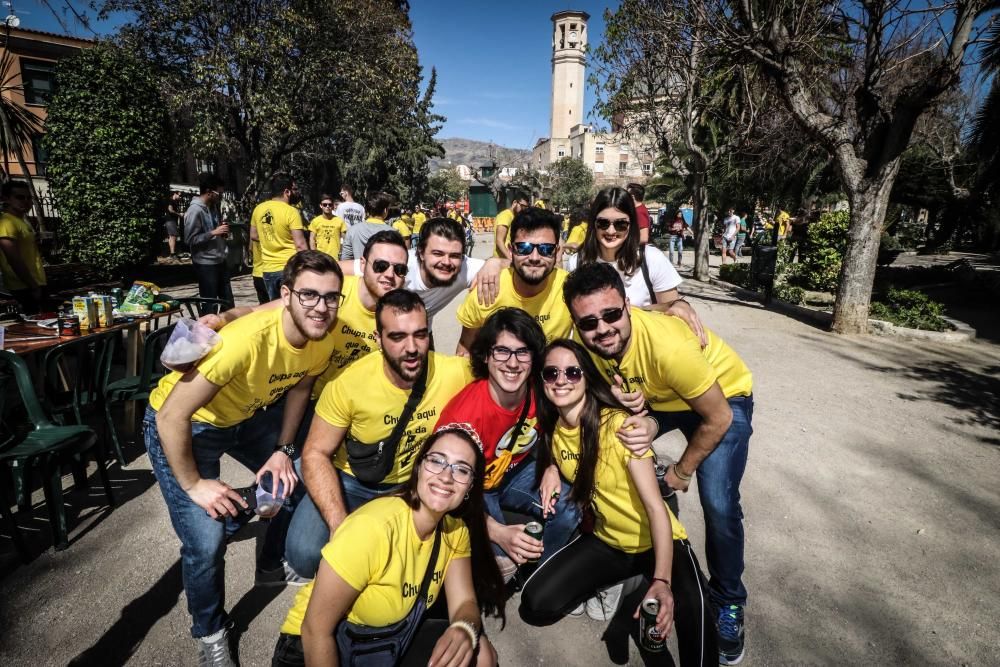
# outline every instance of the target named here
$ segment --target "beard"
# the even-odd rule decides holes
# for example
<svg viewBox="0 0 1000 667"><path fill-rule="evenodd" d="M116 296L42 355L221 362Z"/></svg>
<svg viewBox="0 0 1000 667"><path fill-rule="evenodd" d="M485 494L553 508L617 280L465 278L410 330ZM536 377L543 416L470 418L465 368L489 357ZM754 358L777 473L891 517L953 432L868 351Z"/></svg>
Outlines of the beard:
<svg viewBox="0 0 1000 667"><path fill-rule="evenodd" d="M446 279L441 279L436 276L428 266L424 265L424 272L426 275L425 285L430 288L439 287L446 287L455 283L459 275L459 270L452 273L450 278Z"/></svg>
<svg viewBox="0 0 1000 667"><path fill-rule="evenodd" d="M555 268L554 263L551 267L539 266L535 266L531 268L542 268L542 273L538 277L526 275L521 265L514 263L513 268L515 272L521 279L525 283L532 286L538 285L544 282L549 276Z"/></svg>
<svg viewBox="0 0 1000 667"><path fill-rule="evenodd" d="M427 365L427 354L422 355L418 353L401 357L393 357L388 355L384 355L385 360L393 371L402 378L405 382L414 382ZM410 361L414 359L421 359L421 364L414 370L407 369L402 365L404 361Z"/></svg>
<svg viewBox="0 0 1000 667"><path fill-rule="evenodd" d="M315 341L319 341L326 337L329 330L335 322L337 318L331 318L326 328L321 332L317 332L309 326L305 312L295 308L289 308L289 310L293 324L300 334L308 340Z"/></svg>

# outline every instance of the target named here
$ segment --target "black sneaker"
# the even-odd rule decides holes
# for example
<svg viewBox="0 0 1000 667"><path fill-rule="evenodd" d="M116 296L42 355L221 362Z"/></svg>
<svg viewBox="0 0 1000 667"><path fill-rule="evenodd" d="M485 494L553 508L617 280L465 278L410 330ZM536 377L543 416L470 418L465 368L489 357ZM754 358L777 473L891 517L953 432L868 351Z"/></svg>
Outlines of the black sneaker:
<svg viewBox="0 0 1000 667"><path fill-rule="evenodd" d="M718 632L719 665L737 665L743 660L745 636L744 627L744 607L737 605L727 605L719 609L717 618Z"/></svg>

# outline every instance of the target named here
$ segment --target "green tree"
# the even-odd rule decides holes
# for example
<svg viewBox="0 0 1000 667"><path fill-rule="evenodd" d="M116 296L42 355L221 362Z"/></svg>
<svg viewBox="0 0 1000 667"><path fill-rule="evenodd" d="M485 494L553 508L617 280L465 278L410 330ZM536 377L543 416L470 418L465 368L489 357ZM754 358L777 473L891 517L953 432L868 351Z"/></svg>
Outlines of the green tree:
<svg viewBox="0 0 1000 667"><path fill-rule="evenodd" d="M550 185L551 192L550 197L551 208L557 210L565 208L569 209L588 205L590 201L594 184L594 179L591 171L580 158L563 157L552 164L549 169Z"/></svg>
<svg viewBox="0 0 1000 667"><path fill-rule="evenodd" d="M467 196L469 189L469 183L461 178L456 169L451 168L437 170L439 171L429 176L426 193L431 201L440 202L450 200L457 200Z"/></svg>
<svg viewBox="0 0 1000 667"><path fill-rule="evenodd" d="M120 275L149 258L160 207L168 188L170 144L168 119L155 72L147 64L125 50L112 45L99 44L59 63L56 75L56 90L49 103L44 142L49 154L47 172L62 220L60 239L71 258L93 264L108 275Z"/></svg>
<svg viewBox="0 0 1000 667"><path fill-rule="evenodd" d="M249 178L243 204L249 206L264 193L269 178L278 171L326 164L331 187L346 179L362 192L370 187L403 190L397 179L421 180L420 160L438 150L431 138L440 119L430 112L430 96L420 94L421 76L405 2L390 0L106 0L102 12L124 11L133 18L120 32L119 41L152 60L163 73L166 96L184 134L178 140L199 155L222 154L245 166Z"/></svg>

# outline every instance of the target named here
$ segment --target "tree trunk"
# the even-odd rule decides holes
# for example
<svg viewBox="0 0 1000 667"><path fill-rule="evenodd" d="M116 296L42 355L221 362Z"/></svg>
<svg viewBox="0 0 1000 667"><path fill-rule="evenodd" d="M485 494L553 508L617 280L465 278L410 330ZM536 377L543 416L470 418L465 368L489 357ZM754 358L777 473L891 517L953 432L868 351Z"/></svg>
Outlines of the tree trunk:
<svg viewBox="0 0 1000 667"><path fill-rule="evenodd" d="M695 241L693 277L699 281L706 282L710 279L709 248L713 230L709 227L708 218L708 193L704 174L695 174L692 178L693 218L695 225Z"/></svg>
<svg viewBox="0 0 1000 667"><path fill-rule="evenodd" d="M863 334L868 332L868 315L872 289L874 281L881 232L888 206L890 193L897 169L888 168L880 172L881 178L864 180L859 188L848 190L851 215L848 244L842 263L832 328L837 334Z"/></svg>

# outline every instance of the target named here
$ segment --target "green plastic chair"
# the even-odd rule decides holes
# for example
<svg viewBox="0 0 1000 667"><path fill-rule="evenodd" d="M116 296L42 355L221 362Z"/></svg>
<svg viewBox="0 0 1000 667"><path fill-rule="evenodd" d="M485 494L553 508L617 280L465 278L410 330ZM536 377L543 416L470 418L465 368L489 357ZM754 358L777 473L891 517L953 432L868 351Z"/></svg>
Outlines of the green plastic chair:
<svg viewBox="0 0 1000 667"><path fill-rule="evenodd" d="M234 307L233 302L227 300L215 298L191 297L176 299L183 309L187 311L189 317L196 320L203 314L218 314L223 311Z"/></svg>
<svg viewBox="0 0 1000 667"><path fill-rule="evenodd" d="M31 473L37 469L43 475L43 490L52 528L55 550L68 548L68 534L64 503L62 499L62 465L69 463L81 466L87 453L94 451L99 476L104 487L109 507L114 507L114 497L100 442L92 429L82 425L55 425L47 416L35 392L30 373L24 361L11 352L0 350L0 378L14 378L27 418L28 431L22 428L5 434L0 444L0 462L9 468L13 479L15 496L18 507L25 511L30 509ZM5 418L10 410L3 410ZM14 421L5 419L6 423Z"/></svg>
<svg viewBox="0 0 1000 667"><path fill-rule="evenodd" d="M176 325L172 324L155 330L147 335L143 344L143 356L138 375L127 377L108 383L104 391L104 404L105 420L120 464L125 466L125 459L111 411L112 405L129 401L148 401L149 394L167 372L159 361L160 355Z"/></svg>

